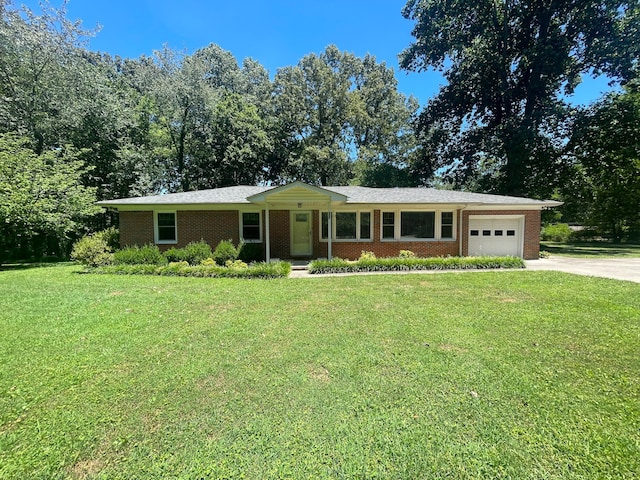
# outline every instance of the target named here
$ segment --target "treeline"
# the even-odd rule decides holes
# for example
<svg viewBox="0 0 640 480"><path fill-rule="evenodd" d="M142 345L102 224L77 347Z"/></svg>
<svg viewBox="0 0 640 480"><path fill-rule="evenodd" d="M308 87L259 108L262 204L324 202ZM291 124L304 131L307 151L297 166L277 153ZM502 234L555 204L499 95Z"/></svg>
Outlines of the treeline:
<svg viewBox="0 0 640 480"><path fill-rule="evenodd" d="M100 220L85 218L91 208L78 208L76 221L56 232L47 227L48 210L29 204L26 209L39 210L38 215L18 216L16 202L35 196L26 180L30 173L17 165L7 165L18 143L46 162L46 155L56 155L68 162L82 160L84 168L74 170L85 193L95 200L247 184L281 184L295 179L318 185L357 183L382 186L419 184L422 180L409 167L418 149L411 123L419 105L399 92L393 70L370 55L360 58L329 45L323 53L306 55L297 65L279 69L273 77L259 62L246 58L240 66L233 55L213 43L189 55L166 47L149 56L129 60L87 50L86 41L92 35L67 18L65 10L46 6L39 15L0 0L0 151L5 153L4 170L14 178L24 175L22 192L8 174L3 176L6 192L1 223L4 250L21 250L22 256L52 249L52 240L74 237L74 231L98 228ZM49 205L60 203L51 198L66 193L48 190Z"/></svg>
<svg viewBox="0 0 640 480"><path fill-rule="evenodd" d="M74 237L108 225L110 217L96 214L95 200L247 184L281 184L295 179L318 185L356 184L378 186L436 185L445 188L563 199L562 219L593 225L604 235L621 241L640 233L640 95L638 85L639 8L636 1L533 2L529 0L459 3L452 7L440 0L407 3L403 14L414 23L415 42L399 56L405 70L439 69L447 82L420 112L416 100L399 93L393 70L370 55L361 58L332 46L271 74L256 60L246 59L240 65L232 54L213 44L189 54L165 47L149 57L126 59L89 51L86 42L93 34L67 18L66 11L45 5L39 14L0 0L0 257L30 257L47 253L66 254ZM602 73L624 87L586 108L571 106L566 101L584 74Z"/></svg>

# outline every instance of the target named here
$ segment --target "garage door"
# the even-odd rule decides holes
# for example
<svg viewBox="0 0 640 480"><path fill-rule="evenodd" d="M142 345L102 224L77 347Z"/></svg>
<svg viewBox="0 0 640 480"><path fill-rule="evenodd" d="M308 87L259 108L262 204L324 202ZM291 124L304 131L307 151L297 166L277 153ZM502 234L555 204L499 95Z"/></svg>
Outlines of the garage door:
<svg viewBox="0 0 640 480"><path fill-rule="evenodd" d="M501 256L506 255L522 257L523 243L522 229L523 217L478 217L471 216L469 220L469 256L476 256L482 255L489 256Z"/></svg>

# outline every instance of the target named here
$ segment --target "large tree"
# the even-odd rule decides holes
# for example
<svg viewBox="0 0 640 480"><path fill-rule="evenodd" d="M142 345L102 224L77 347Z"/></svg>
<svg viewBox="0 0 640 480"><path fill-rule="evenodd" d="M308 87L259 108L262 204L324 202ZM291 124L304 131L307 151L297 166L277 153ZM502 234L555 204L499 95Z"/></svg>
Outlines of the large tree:
<svg viewBox="0 0 640 480"><path fill-rule="evenodd" d="M640 38L640 6L636 0L477 0L410 0L402 11L405 17L415 21L414 41L401 55L401 67L408 70L421 71L431 68L443 73L446 83L424 109L418 121L424 152L421 168L425 174L443 173L459 185L480 178L477 188L503 193L547 195L560 181L564 166L560 155L566 139L568 112L565 96L573 93L583 74L607 75L613 81L627 81L637 73Z"/></svg>
<svg viewBox="0 0 640 480"><path fill-rule="evenodd" d="M26 258L47 253L65 254L70 244L69 240L82 231L84 223L101 209L95 206L95 189L82 186L81 179L87 170L83 163L77 159L77 153L66 149L47 150L39 154L33 151L32 142L27 138L6 134L0 134L0 261L8 256L22 255Z"/></svg>
<svg viewBox="0 0 640 480"><path fill-rule="evenodd" d="M619 241L626 237L638 240L640 236L640 85L636 82L631 82L621 93L612 93L587 109L578 118L568 149L573 160L573 177L569 188L564 188L569 204L579 203L581 218L584 222L598 227L615 241Z"/></svg>
<svg viewBox="0 0 640 480"><path fill-rule="evenodd" d="M281 160L280 180L297 179L319 184L344 184L354 179L354 162L358 161L370 166L382 163L405 167L414 146L409 120L418 106L413 98L408 99L397 90L397 83L393 71L370 54L361 59L352 54L340 51L334 46L329 46L320 55L312 54L306 56L295 66L279 69L274 80L274 99L275 117L278 124L278 144L288 147L277 153L287 156Z"/></svg>

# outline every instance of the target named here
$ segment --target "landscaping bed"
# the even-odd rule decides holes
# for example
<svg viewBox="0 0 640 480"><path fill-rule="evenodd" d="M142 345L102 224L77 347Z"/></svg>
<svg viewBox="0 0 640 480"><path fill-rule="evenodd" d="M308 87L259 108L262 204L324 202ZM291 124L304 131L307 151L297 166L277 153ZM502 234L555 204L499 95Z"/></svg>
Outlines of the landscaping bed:
<svg viewBox="0 0 640 480"><path fill-rule="evenodd" d="M512 269L525 268L524 262L521 258L513 257L436 257L420 258L413 256L410 251L406 256L386 258L378 258L364 251L362 256L357 261L352 261L336 258L329 260L315 260L309 264L309 273L314 274L342 273L400 271L439 270L462 270L485 269Z"/></svg>

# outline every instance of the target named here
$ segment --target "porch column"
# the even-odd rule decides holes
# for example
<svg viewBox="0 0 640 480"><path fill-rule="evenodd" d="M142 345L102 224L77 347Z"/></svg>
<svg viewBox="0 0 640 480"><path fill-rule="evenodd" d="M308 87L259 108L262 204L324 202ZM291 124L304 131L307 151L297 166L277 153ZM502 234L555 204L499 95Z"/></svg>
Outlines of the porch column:
<svg viewBox="0 0 640 480"><path fill-rule="evenodd" d="M330 260L332 257L332 218L331 201L329 201L328 206L328 245L327 258Z"/></svg>
<svg viewBox="0 0 640 480"><path fill-rule="evenodd" d="M270 263L271 258L270 247L270 215L269 206L266 202L265 215L265 259L267 263Z"/></svg>

